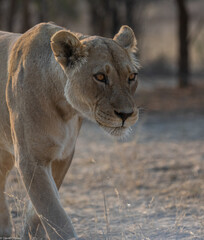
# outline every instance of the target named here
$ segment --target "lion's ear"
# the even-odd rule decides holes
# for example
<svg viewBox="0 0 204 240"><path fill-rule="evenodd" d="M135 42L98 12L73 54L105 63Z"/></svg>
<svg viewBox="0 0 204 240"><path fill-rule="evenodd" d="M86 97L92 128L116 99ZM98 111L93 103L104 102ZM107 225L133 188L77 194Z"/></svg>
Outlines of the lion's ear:
<svg viewBox="0 0 204 240"><path fill-rule="evenodd" d="M65 30L60 30L62 31L57 32L52 36L51 41L51 47L53 52L56 59L64 69L69 68L74 68L80 66L85 60L86 62L87 53L85 47L75 35L70 32Z"/></svg>
<svg viewBox="0 0 204 240"><path fill-rule="evenodd" d="M119 32L115 35L113 39L121 46L129 51L134 52L136 51L137 41L135 35L133 31L129 26L125 25L124 25L120 28Z"/></svg>

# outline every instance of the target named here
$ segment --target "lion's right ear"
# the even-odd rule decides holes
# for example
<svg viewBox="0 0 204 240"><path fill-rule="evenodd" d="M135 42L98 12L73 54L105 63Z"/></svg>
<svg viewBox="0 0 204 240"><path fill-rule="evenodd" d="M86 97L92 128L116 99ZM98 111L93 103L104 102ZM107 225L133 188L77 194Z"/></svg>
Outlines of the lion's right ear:
<svg viewBox="0 0 204 240"><path fill-rule="evenodd" d="M131 52L136 52L137 48L136 49L137 43L137 41L135 35L133 31L129 26L125 25L123 25L120 29L118 33L113 38L118 44L126 49Z"/></svg>
<svg viewBox="0 0 204 240"><path fill-rule="evenodd" d="M62 31L57 32L52 36L51 41L51 47L53 52L56 59L64 69L69 68L75 69L73 68L78 67L86 61L87 53L85 47L75 35L70 32L65 30L60 30Z"/></svg>

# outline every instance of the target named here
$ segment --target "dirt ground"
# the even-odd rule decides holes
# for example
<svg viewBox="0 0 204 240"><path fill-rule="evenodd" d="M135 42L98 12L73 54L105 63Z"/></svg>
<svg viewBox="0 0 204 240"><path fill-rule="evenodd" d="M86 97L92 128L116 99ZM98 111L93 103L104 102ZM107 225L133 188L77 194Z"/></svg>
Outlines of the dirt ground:
<svg viewBox="0 0 204 240"><path fill-rule="evenodd" d="M148 89L148 83L143 89L138 91L138 105L142 107L140 120L133 129L132 134L128 139L117 141L109 137L93 123L84 122L77 144L74 160L60 190L61 200L65 209L71 217L78 234L89 240L98 240L102 239L113 240L140 240L144 239L159 240L193 239L200 240L204 239L204 93L204 84L200 81L197 85L186 90L180 91L174 88L155 87L154 91ZM20 231L23 225L23 217L27 198L16 170L13 170L7 184L7 193L14 224L14 236L19 239Z"/></svg>

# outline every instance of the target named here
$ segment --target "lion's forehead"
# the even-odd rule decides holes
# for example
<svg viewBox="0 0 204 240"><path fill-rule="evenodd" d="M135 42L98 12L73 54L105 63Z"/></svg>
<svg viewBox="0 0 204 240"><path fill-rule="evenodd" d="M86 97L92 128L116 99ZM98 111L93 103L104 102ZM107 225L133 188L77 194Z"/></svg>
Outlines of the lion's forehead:
<svg viewBox="0 0 204 240"><path fill-rule="evenodd" d="M104 66L108 65L120 72L123 71L128 71L133 69L133 65L130 57L127 51L117 44L114 40L106 38L98 37L92 37L85 41L85 43L89 50L89 61L93 62L94 66L95 64L97 69L98 66Z"/></svg>
<svg viewBox="0 0 204 240"><path fill-rule="evenodd" d="M87 45L88 49L91 54L97 54L101 56L112 57L110 56L114 57L121 58L119 57L128 58L129 57L127 51L120 46L112 39L100 37L93 37L86 41L85 44Z"/></svg>

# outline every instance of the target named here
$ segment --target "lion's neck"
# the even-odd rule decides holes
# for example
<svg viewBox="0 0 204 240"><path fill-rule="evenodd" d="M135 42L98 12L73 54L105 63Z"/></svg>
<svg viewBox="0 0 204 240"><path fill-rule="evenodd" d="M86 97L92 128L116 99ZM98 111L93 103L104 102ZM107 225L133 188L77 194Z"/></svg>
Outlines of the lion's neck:
<svg viewBox="0 0 204 240"><path fill-rule="evenodd" d="M64 94L64 91L66 83L68 79L63 70L57 61L55 59L53 54L50 62L49 71L50 81L52 81L52 86L50 90L51 91L53 91L51 95L54 100L54 101L56 104L56 106L57 112L64 121L67 122L77 115L80 115L69 103L66 98Z"/></svg>

